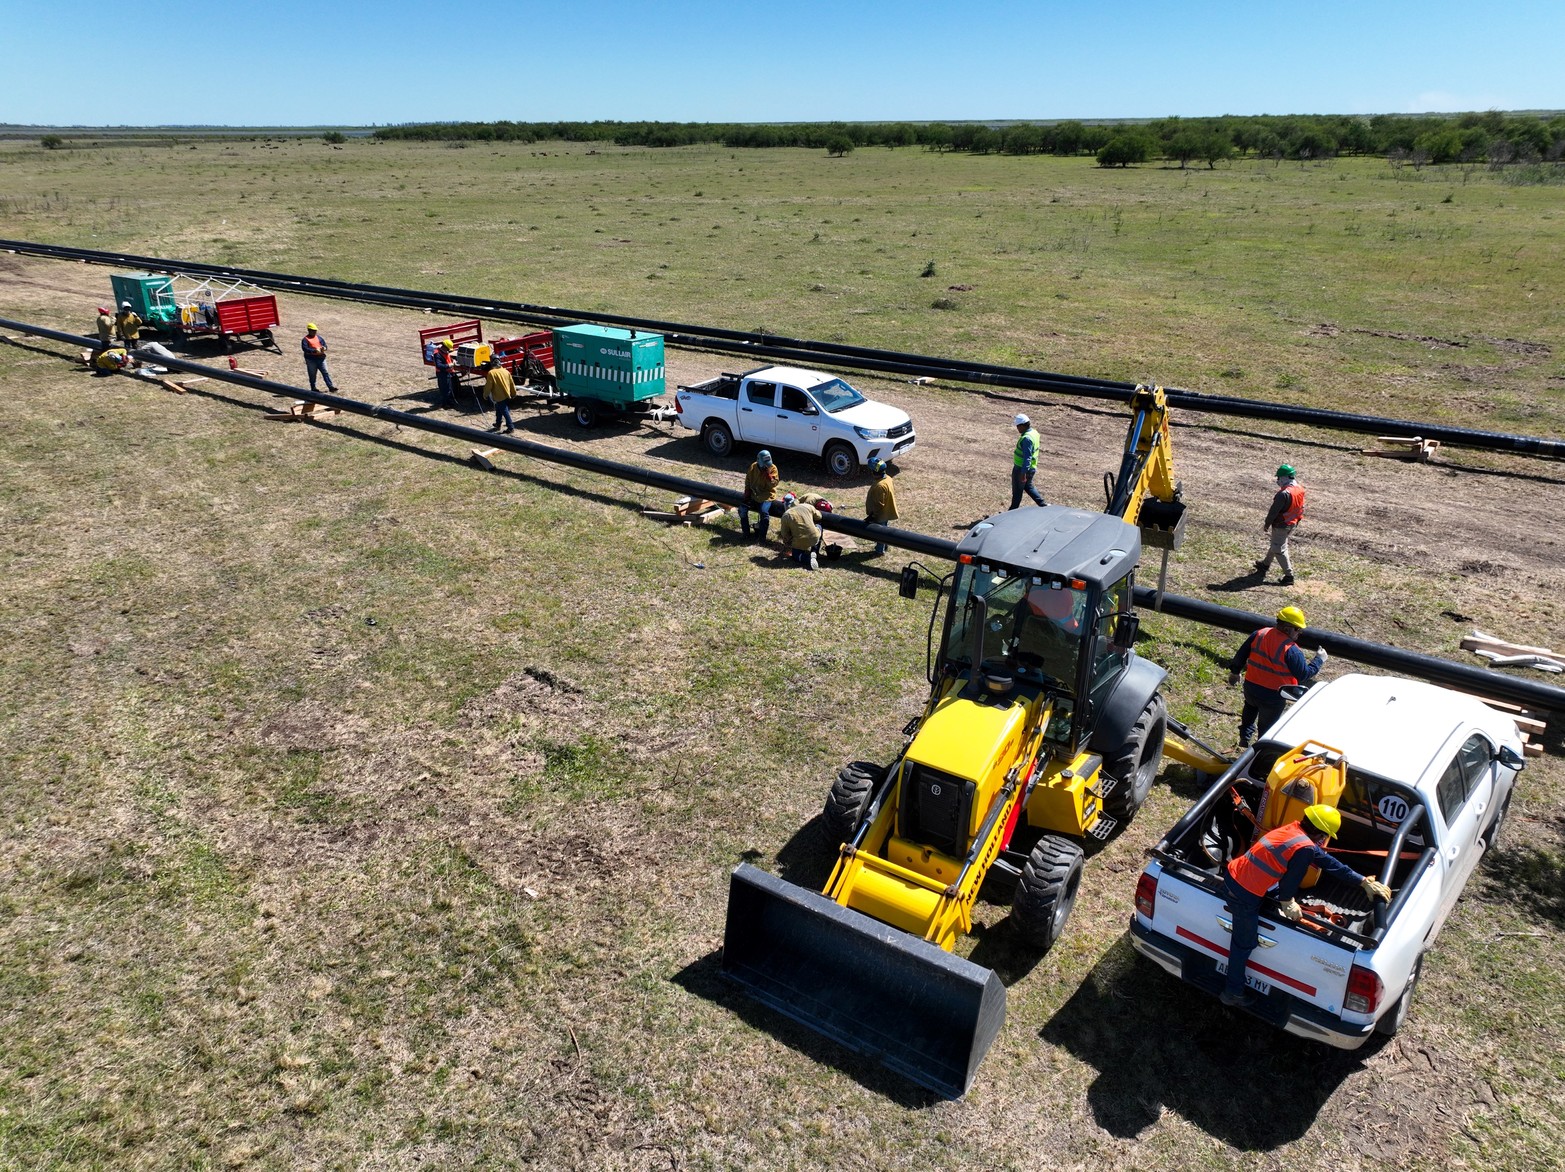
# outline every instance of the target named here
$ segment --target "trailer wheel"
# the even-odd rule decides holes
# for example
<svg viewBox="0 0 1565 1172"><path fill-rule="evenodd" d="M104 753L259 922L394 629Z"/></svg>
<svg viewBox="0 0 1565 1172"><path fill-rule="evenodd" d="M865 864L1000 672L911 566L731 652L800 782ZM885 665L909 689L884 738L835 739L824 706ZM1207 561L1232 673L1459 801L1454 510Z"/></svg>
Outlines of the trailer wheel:
<svg viewBox="0 0 1565 1172"><path fill-rule="evenodd" d="M822 456L829 475L838 478L845 478L854 474L858 468L857 454L849 445L839 442L829 443Z"/></svg>
<svg viewBox="0 0 1565 1172"><path fill-rule="evenodd" d="M1161 694L1154 694L1122 745L1113 753L1105 757L1101 768L1117 781L1111 793L1104 799L1103 808L1122 827L1128 824L1146 800L1160 770L1167 725L1166 706Z"/></svg>
<svg viewBox="0 0 1565 1172"><path fill-rule="evenodd" d="M734 445L732 432L724 422L714 420L707 423L702 432L703 440L708 451L715 456L724 457L732 454Z"/></svg>
<svg viewBox="0 0 1565 1172"><path fill-rule="evenodd" d="M852 840L860 828L872 800L875 788L885 775L884 769L875 763L864 761L852 761L842 768L832 786L824 807L822 825L824 837L833 846Z"/></svg>
<svg viewBox="0 0 1565 1172"><path fill-rule="evenodd" d="M1416 962L1405 987L1394 1008L1375 1023L1374 1029L1377 1034L1383 1037L1394 1037L1405 1023L1425 957L1421 954Z"/></svg>
<svg viewBox="0 0 1565 1172"><path fill-rule="evenodd" d="M1083 852L1075 842L1057 835L1045 834L1035 845L1025 865L1015 893L1010 919L1015 930L1025 943L1042 951L1048 950L1058 939L1074 905L1083 871Z"/></svg>
<svg viewBox="0 0 1565 1172"><path fill-rule="evenodd" d="M574 408L574 419L578 426L585 429L594 427L599 421L599 414L594 405L584 402L576 404Z"/></svg>

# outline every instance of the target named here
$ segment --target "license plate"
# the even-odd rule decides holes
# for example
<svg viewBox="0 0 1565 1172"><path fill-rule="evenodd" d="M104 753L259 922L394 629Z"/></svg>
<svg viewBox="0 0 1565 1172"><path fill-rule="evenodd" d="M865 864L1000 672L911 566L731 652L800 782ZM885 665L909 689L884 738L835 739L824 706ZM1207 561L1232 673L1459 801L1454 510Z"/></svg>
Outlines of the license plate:
<svg viewBox="0 0 1565 1172"><path fill-rule="evenodd" d="M1272 990L1271 984L1247 971L1245 975L1245 983L1248 988L1264 996L1269 996ZM1217 960L1216 965L1216 970L1219 976L1226 976L1228 967L1226 960Z"/></svg>

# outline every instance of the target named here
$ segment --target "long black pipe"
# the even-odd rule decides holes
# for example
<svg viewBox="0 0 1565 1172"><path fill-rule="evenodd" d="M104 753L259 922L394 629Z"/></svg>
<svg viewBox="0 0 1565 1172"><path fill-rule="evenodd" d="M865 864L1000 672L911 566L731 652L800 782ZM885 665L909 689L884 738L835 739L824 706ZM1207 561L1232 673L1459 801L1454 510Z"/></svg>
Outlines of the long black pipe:
<svg viewBox="0 0 1565 1172"><path fill-rule="evenodd" d="M412 308L444 310L530 324L559 324L587 320L664 333L672 342L727 352L815 363L823 358L859 369L1122 402L1129 399L1137 384L805 339L523 303L463 297L455 295L96 250L0 239L0 247L19 253L198 275L235 277L275 288L291 288L302 293ZM1565 457L1565 440L1495 432L1210 394L1166 387L1169 404L1185 410L1298 424L1359 434L1417 435L1449 446L1555 458Z"/></svg>
<svg viewBox="0 0 1565 1172"><path fill-rule="evenodd" d="M171 368L392 423L573 468L735 506L743 503L742 493L735 490L491 432L331 394L310 391L246 373L175 358L158 357L157 363ZM1565 689L1311 627L1302 634L1300 642L1349 660L1505 700L1557 712L1565 712ZM1270 623L1264 616L1181 596L1163 594L1160 604L1151 588L1136 587L1133 600L1136 606L1246 634ZM957 543L904 529L887 527L832 513L821 516L823 527L863 539L890 544L932 557L955 560ZM97 340L0 317L0 327L89 349Z"/></svg>

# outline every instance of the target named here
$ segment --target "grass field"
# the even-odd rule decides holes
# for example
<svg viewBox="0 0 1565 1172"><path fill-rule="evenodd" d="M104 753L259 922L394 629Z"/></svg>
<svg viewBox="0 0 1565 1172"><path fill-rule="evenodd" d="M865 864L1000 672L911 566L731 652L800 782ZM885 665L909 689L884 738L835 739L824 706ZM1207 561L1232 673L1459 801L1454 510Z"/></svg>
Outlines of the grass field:
<svg viewBox="0 0 1565 1172"><path fill-rule="evenodd" d="M811 823L842 760L887 755L923 695L925 607L896 598L893 564L796 575L718 531L648 528L636 489L544 465L486 478L460 465L462 452L371 421L316 428L262 425L260 398L227 388L173 397L124 379L88 381L47 347L0 347L0 549L8 588L0 598L0 1165L31 1168L362 1167L1540 1168L1565 1166L1565 815L1557 729L1524 777L1511 839L1483 868L1442 934L1402 1037L1364 1054L1335 1054L1236 1019L1135 962L1124 937L1141 852L1194 795L1173 770L1132 828L1093 859L1064 941L1040 960L1011 941L1000 906L984 906L971 952L1009 984L1009 1022L965 1100L938 1102L732 993L716 975L729 869L742 859L817 885L832 861ZM664 151L208 142L51 153L0 143L4 235L846 340L1557 436L1565 430L1557 275L1565 258L1565 187L1511 187L1485 174L1394 171L1380 162L1103 172L1080 160L978 158L864 150L838 161L799 152ZM1359 535L1315 551L1308 600L1324 626L1445 654L1452 608L1513 637L1555 644L1564 567L1548 522L1459 534L1463 493L1511 494L1518 512L1553 519L1565 495L1555 466L1475 460L1471 472L1375 469ZM1233 723L1216 662L1232 638L1148 615L1148 654L1170 666L1173 708L1222 739ZM1181 450L1215 479L1181 573L1220 582L1256 537L1210 450L1259 447L1253 435L1198 433ZM57 324L48 291L0 271L4 314ZM910 523L933 533L976 502L926 488ZM931 484L949 450L931 439L908 481ZM955 419L960 395L935 391L924 409ZM1317 463L1352 461L1318 437L1305 437ZM1088 500L1097 455L1067 486ZM1428 564L1411 547L1468 546ZM1457 512L1419 528L1436 495Z"/></svg>

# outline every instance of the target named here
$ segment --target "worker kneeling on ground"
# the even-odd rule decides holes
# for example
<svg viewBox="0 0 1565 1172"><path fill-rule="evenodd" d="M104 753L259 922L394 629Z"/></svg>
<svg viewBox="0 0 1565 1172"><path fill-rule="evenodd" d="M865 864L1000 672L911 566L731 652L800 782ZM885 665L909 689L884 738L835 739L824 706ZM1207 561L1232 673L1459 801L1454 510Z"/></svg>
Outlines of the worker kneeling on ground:
<svg viewBox="0 0 1565 1172"><path fill-rule="evenodd" d="M1223 890L1233 920L1225 987L1219 998L1228 1007L1254 1004L1256 997L1245 988L1246 961L1257 946L1261 901L1269 895L1279 903L1277 914L1288 921L1300 921L1304 912L1294 897L1308 869L1318 867L1323 874L1360 887L1371 898L1389 902L1391 890L1375 878L1363 876L1328 853L1321 845L1340 831L1341 813L1332 806L1318 804L1307 807L1301 818L1264 834L1245 855L1229 862Z"/></svg>
<svg viewBox="0 0 1565 1172"><path fill-rule="evenodd" d="M780 524L780 539L795 564L812 571L819 568L818 556L822 545L824 532L821 526L821 514L832 510L830 502L818 497L802 500L790 492L783 496L784 511Z"/></svg>
<svg viewBox="0 0 1565 1172"><path fill-rule="evenodd" d="M1307 626L1305 615L1298 607L1288 606L1278 611L1276 625L1258 630L1247 639L1230 662L1229 686L1239 685L1242 672L1244 685L1239 742L1241 748L1249 746L1255 737L1266 732L1287 707L1283 688L1295 687L1314 678L1329 657L1323 647L1308 661L1295 640Z"/></svg>
<svg viewBox="0 0 1565 1172"><path fill-rule="evenodd" d="M120 371L135 369L140 363L124 346L112 346L99 352L93 357L94 376L106 376Z"/></svg>

